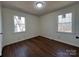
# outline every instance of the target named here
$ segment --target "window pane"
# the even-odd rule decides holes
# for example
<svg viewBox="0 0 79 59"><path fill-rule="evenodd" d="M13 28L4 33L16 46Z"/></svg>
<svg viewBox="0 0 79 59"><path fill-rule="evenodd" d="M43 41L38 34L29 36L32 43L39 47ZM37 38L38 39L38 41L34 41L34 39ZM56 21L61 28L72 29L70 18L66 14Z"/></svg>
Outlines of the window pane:
<svg viewBox="0 0 79 59"><path fill-rule="evenodd" d="M58 23L62 23L63 20L62 15L59 15L58 18Z"/></svg>
<svg viewBox="0 0 79 59"><path fill-rule="evenodd" d="M58 25L58 32L62 32L63 31L63 27L61 23L59 24Z"/></svg>
<svg viewBox="0 0 79 59"><path fill-rule="evenodd" d="M25 24L25 18L23 17L21 17L21 23L24 24Z"/></svg>
<svg viewBox="0 0 79 59"><path fill-rule="evenodd" d="M66 22L72 22L72 13L67 13L66 16Z"/></svg>
<svg viewBox="0 0 79 59"><path fill-rule="evenodd" d="M72 32L71 26L72 28L71 23L67 23L69 24L65 24L65 32Z"/></svg>

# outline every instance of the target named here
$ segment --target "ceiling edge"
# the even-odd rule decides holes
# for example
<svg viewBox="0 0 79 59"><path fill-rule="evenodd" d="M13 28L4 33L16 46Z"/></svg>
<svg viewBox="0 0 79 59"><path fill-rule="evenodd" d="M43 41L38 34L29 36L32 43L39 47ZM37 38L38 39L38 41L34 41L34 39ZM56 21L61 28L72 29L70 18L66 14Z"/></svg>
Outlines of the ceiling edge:
<svg viewBox="0 0 79 59"><path fill-rule="evenodd" d="M31 15L33 15L38 17L40 16L29 12L24 11L21 9L16 7L12 7L4 6L2 3L2 8L7 8L13 10L14 10L25 13Z"/></svg>
<svg viewBox="0 0 79 59"><path fill-rule="evenodd" d="M59 10L61 10L65 8L67 8L74 5L79 4L78 0L77 2L75 2L71 4L60 8L49 12L45 13L39 16L42 16L55 12Z"/></svg>

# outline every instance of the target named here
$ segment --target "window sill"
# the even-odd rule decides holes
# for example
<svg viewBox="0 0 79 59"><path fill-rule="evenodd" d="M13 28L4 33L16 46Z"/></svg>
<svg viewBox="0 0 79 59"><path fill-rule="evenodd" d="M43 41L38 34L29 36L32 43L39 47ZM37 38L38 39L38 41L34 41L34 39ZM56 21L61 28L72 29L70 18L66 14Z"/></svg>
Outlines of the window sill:
<svg viewBox="0 0 79 59"><path fill-rule="evenodd" d="M74 34L71 32L58 32L58 31L55 33L67 34Z"/></svg>

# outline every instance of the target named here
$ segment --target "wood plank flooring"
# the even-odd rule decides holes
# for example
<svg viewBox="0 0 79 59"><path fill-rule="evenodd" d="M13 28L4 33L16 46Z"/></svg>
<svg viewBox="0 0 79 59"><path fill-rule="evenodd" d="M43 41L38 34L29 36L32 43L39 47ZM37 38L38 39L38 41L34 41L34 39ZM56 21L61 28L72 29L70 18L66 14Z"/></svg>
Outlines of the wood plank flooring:
<svg viewBox="0 0 79 59"><path fill-rule="evenodd" d="M76 47L66 44L56 41L52 40L49 39L44 37L39 36L34 38L33 38L19 42L9 45L4 47L3 50L2 54L4 54L1 56L6 57L70 57L70 56L74 57L78 56L79 58L79 48L77 47Z"/></svg>

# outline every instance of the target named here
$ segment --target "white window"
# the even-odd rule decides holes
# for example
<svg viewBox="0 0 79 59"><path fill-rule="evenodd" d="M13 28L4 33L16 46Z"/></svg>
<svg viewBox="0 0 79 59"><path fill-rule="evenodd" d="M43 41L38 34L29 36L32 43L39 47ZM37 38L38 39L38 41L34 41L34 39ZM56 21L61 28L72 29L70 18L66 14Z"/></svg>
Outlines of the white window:
<svg viewBox="0 0 79 59"><path fill-rule="evenodd" d="M25 17L14 16L14 31L17 32L21 32L25 31Z"/></svg>
<svg viewBox="0 0 79 59"><path fill-rule="evenodd" d="M58 32L72 32L72 13L67 13L63 15L58 15Z"/></svg>

